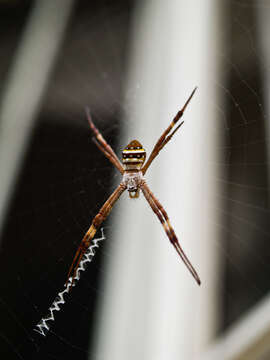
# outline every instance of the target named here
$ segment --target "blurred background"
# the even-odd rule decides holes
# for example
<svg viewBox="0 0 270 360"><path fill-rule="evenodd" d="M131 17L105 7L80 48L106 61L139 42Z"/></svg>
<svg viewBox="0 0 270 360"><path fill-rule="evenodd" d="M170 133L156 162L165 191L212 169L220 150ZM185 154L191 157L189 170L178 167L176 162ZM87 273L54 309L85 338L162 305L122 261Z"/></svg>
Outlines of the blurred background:
<svg viewBox="0 0 270 360"><path fill-rule="evenodd" d="M0 287L0 353L4 359L183 359L270 359L270 273L269 148L270 18L270 3L266 0L213 1L110 0L92 1L1 0L0 5L0 255L1 280ZM138 139L149 154L158 138L195 87L199 87L184 115L185 124L155 160L146 175L148 184L167 212L181 244L202 279L202 285L198 287L171 245L162 227L142 195L135 202L124 193L103 226L106 239L99 248L94 259L56 316L46 338L33 331L34 327L47 312L58 292L62 290L75 252L92 219L121 180L121 176L93 143L84 112L85 106L89 106L95 123L118 156L129 141Z"/></svg>

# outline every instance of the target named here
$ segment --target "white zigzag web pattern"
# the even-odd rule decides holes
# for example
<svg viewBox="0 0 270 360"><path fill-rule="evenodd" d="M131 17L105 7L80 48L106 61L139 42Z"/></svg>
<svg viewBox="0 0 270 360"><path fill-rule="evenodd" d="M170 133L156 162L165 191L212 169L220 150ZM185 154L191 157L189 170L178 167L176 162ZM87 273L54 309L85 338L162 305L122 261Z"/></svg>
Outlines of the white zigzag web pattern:
<svg viewBox="0 0 270 360"><path fill-rule="evenodd" d="M92 239L93 243L87 250L79 264L78 268L77 268L75 277L72 286L72 277L69 278L66 286L64 290L57 295L49 309L49 313L43 318L39 322L34 330L35 331L44 336L46 336L51 326L47 323L55 320L54 316L54 312L60 310L60 305L65 303L64 296L65 294L69 293L71 287L76 285L77 281L79 281L80 277L80 272L85 271L86 267L87 267L87 263L91 262L95 254L95 250L94 249L99 247L98 242L105 240L104 232L102 227L101 229L101 237L96 239Z"/></svg>

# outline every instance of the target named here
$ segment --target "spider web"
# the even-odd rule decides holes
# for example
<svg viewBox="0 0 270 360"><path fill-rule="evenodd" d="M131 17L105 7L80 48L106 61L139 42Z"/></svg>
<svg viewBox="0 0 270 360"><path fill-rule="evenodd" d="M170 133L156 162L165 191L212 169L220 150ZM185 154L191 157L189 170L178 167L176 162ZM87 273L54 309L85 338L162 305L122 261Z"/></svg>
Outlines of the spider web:
<svg viewBox="0 0 270 360"><path fill-rule="evenodd" d="M121 115L127 110L122 94L125 78L124 71L128 45L128 34L122 35L129 28L132 9L130 3L114 5L107 3L90 9L82 4L77 11L45 99L38 124L35 129L25 166L17 187L4 231L1 260L3 278L0 299L2 323L0 352L8 359L42 358L47 359L87 358L96 359L89 336L94 330L99 299L103 296L101 281L104 276L106 259L111 256L112 242L109 247L111 225L109 220L103 225L106 239L62 309L57 314L48 334L45 338L33 332L34 327L45 315L56 296L63 287L68 269L76 249L92 218L112 191L112 185L119 181L120 177L91 141L82 109L87 104L92 104L92 113L103 135L114 148L118 149L118 137L123 126L129 127ZM216 179L223 189L218 195L222 205L217 210L220 214L220 238L216 241L224 259L223 288L222 292L223 309L220 326L221 333L268 292L269 246L268 161L267 157L268 141L266 125L268 117L264 93L264 73L268 66L262 55L256 10L262 7L269 13L270 9L266 2L232 1L227 9L229 21L224 29L231 41L224 52L216 54L221 60L224 70L223 81L216 80L216 90L221 93L225 102L213 105L217 108L222 123L217 129L221 128L225 144L216 149L223 160L214 165L223 169L224 177ZM135 86L127 91L130 102L140 90ZM89 38L95 39L90 45Z"/></svg>

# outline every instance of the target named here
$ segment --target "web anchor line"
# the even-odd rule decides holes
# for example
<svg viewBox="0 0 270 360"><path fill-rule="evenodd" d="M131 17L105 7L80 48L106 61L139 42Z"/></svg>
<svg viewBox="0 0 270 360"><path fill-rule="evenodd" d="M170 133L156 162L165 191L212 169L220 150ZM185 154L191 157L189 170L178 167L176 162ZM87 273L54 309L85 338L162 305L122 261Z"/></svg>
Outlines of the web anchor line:
<svg viewBox="0 0 270 360"><path fill-rule="evenodd" d="M60 306L65 303L64 295L69 293L70 289L76 285L80 278L80 272L86 271L87 263L91 262L95 254L95 250L94 249L99 247L98 241L99 242L105 239L103 228L101 228L101 237L96 239L92 240L93 244L88 248L79 264L78 268L77 268L75 276L72 284L72 277L69 277L67 284L64 290L58 293L58 294L54 300L48 311L48 314L40 320L38 324L37 324L33 330L44 336L46 336L50 329L50 325L52 325L47 323L55 320L54 316L54 312L60 310Z"/></svg>

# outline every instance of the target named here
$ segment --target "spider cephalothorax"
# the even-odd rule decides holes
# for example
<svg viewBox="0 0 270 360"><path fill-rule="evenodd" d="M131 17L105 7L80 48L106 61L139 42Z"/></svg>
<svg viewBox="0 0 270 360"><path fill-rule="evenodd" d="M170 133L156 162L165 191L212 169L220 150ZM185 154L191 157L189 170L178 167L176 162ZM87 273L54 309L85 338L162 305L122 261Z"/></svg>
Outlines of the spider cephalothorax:
<svg viewBox="0 0 270 360"><path fill-rule="evenodd" d="M87 110L87 115L90 127L94 136L93 139L97 146L118 170L123 176L122 181L101 208L93 220L91 225L84 237L76 253L69 271L68 276L72 275L72 283L73 281L79 264L102 222L106 219L114 205L124 191L128 190L130 198L137 198L141 189L143 194L153 211L157 216L161 223L170 241L198 284L200 284L200 278L182 249L171 225L167 214L165 210L158 200L150 190L143 176L153 161L162 149L170 140L183 123L183 120L176 128L175 126L181 118L187 106L195 92L195 88L182 108L176 115L172 121L159 138L145 164L146 153L141 144L136 140L131 141L122 152L122 164L113 150L95 126L91 118L89 110Z"/></svg>
<svg viewBox="0 0 270 360"><path fill-rule="evenodd" d="M141 171L139 170L132 170L130 171L126 171L124 172L122 181L126 188L129 193L129 197L132 198L138 198L140 193L140 186L143 179L143 176Z"/></svg>

